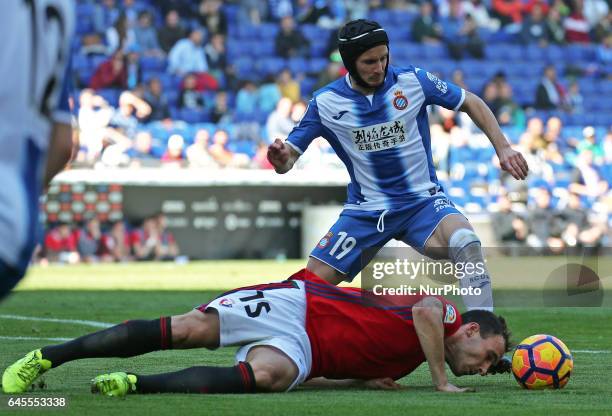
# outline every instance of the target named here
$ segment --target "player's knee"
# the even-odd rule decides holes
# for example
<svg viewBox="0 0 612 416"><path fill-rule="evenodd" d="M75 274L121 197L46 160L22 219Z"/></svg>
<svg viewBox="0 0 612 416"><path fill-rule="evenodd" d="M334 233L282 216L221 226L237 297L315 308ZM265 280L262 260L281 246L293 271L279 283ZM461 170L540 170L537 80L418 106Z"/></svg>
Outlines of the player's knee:
<svg viewBox="0 0 612 416"><path fill-rule="evenodd" d="M306 268L311 272L331 284L336 285L343 281L346 276L338 271L327 264L322 262L316 258L310 257L307 264Z"/></svg>
<svg viewBox="0 0 612 416"><path fill-rule="evenodd" d="M449 239L449 245L451 248L455 248L459 249L467 246L471 244L476 243L481 244L480 240L476 233L470 228L461 228L454 231L451 235Z"/></svg>
<svg viewBox="0 0 612 416"><path fill-rule="evenodd" d="M253 370L257 388L258 391L267 392L282 392L287 390L293 381L293 376L291 372L277 366L272 365L258 364Z"/></svg>
<svg viewBox="0 0 612 416"><path fill-rule="evenodd" d="M479 238L475 232L471 229L467 228L460 228L454 232L451 236L449 240L449 256L453 261L457 261L460 252L465 248L469 246L475 247L477 251L475 253L481 256L481 249L480 251L481 242Z"/></svg>
<svg viewBox="0 0 612 416"><path fill-rule="evenodd" d="M172 332L173 348L195 348L199 347L212 348L217 348L219 344L219 329L218 316L213 312L207 312L205 313L195 310L185 314L172 317Z"/></svg>

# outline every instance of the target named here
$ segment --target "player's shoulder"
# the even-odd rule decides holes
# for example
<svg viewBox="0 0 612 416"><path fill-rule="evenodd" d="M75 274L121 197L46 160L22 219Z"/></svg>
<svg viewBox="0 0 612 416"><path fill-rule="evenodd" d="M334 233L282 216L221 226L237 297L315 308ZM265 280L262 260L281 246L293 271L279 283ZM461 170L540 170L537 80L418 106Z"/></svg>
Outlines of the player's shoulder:
<svg viewBox="0 0 612 416"><path fill-rule="evenodd" d="M408 79L412 80L417 79L420 81L431 77L431 73L425 69L417 66L407 65L409 66L397 67L389 67L389 71L393 70L393 76L400 81Z"/></svg>
<svg viewBox="0 0 612 416"><path fill-rule="evenodd" d="M389 65L388 72L397 77L404 75L410 74L414 74L420 69L412 65L403 66L399 66Z"/></svg>
<svg viewBox="0 0 612 416"><path fill-rule="evenodd" d="M343 76L333 81L321 88L313 92L313 99L316 103L321 99L336 97L341 97L348 98L353 94L351 89L347 83L346 76Z"/></svg>

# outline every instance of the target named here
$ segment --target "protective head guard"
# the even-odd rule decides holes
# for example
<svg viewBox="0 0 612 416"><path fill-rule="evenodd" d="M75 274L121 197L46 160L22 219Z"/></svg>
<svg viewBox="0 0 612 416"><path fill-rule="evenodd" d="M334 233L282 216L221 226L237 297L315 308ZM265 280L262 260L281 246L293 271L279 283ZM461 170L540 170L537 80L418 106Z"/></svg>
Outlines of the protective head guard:
<svg viewBox="0 0 612 416"><path fill-rule="evenodd" d="M372 88L359 75L356 66L356 62L358 57L369 49L381 45L389 46L389 42L388 37L385 31L377 22L369 20L360 19L347 22L339 31L338 38L339 51L343 61L344 65L353 79L360 85L365 88ZM386 77L388 66L388 60L385 69L385 77Z"/></svg>

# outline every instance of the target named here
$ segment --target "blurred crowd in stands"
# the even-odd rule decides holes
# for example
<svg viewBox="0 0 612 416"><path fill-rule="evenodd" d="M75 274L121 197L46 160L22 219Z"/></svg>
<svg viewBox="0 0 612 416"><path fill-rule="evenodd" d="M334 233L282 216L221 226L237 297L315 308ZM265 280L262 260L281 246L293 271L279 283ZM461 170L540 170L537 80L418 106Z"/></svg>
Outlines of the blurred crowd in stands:
<svg viewBox="0 0 612 416"><path fill-rule="evenodd" d="M34 261L43 265L53 262L69 264L86 263L142 261L180 261L187 260L180 256L179 248L172 232L167 229L165 215L159 214L145 219L141 224L134 226L127 226L125 222L119 221L103 224L96 218L92 218L79 225L64 223L58 223L48 228L45 234L44 239L35 252Z"/></svg>
<svg viewBox="0 0 612 416"><path fill-rule="evenodd" d="M277 137L285 138L303 114L313 91L345 74L335 40L338 26L352 18L369 18L379 21L389 31L393 64L420 66L481 96L491 108L508 138L525 152L532 169L528 183L515 182L499 170L493 150L466 115L435 107L429 108L434 158L440 177L454 201L469 212L512 208L512 226L499 238L532 245L545 241L543 228L551 238L566 241L606 241L612 206L609 187L612 176L612 17L610 0L434 0L430 1L382 0L77 0L77 34L73 47L73 71L76 90L74 105L80 145L72 167L119 168L153 167L244 168L271 169L266 157L266 146ZM297 168L343 167L326 141L318 138L300 160ZM557 217L578 203L588 225L603 230L600 234L570 235ZM531 216L532 211L553 214L552 225L537 229L542 220ZM547 192L549 209L540 208Z"/></svg>

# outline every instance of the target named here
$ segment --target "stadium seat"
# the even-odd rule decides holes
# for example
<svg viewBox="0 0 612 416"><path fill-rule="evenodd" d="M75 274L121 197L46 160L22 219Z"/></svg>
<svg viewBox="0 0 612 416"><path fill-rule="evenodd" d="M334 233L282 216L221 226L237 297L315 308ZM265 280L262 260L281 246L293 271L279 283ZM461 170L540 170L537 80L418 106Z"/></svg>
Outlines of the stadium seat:
<svg viewBox="0 0 612 416"><path fill-rule="evenodd" d="M548 63L561 62L559 61L565 62L564 50L560 47L555 45L551 45L543 49L545 58Z"/></svg>
<svg viewBox="0 0 612 416"><path fill-rule="evenodd" d="M98 95L102 96L109 104L115 107L117 107L118 106L119 96L121 92L119 89L105 88L107 89L100 89L96 91Z"/></svg>
<svg viewBox="0 0 612 416"><path fill-rule="evenodd" d="M317 74L324 71L328 64L328 60L321 58L313 58L309 60L308 65L308 72L313 73L317 73Z"/></svg>
<svg viewBox="0 0 612 416"><path fill-rule="evenodd" d="M321 42L327 44L328 40L331 35L329 30L320 27L316 25L308 24L303 24L300 28L305 37L312 43L315 42Z"/></svg>
<svg viewBox="0 0 612 416"><path fill-rule="evenodd" d="M308 71L308 66L307 61L305 58L297 57L293 57L295 58L290 58L287 65L288 67L294 75L297 74L303 73L307 71Z"/></svg>
<svg viewBox="0 0 612 416"><path fill-rule="evenodd" d="M75 31L77 35L81 35L91 33L94 31L94 28L92 20L88 16L84 16L76 21L76 26Z"/></svg>
<svg viewBox="0 0 612 416"><path fill-rule="evenodd" d="M301 92L302 96L306 97L310 97L313 91L314 87L317 82L317 79L313 77L305 77L300 83Z"/></svg>
<svg viewBox="0 0 612 416"><path fill-rule="evenodd" d="M258 72L263 75L277 74L287 66L286 62L283 58L273 57L266 57L257 62Z"/></svg>
<svg viewBox="0 0 612 416"><path fill-rule="evenodd" d="M442 45L427 45L427 47L423 49L424 53L424 57L428 59L440 59L447 58L448 56L446 47Z"/></svg>
<svg viewBox="0 0 612 416"><path fill-rule="evenodd" d="M370 14L369 18L376 21L384 27L388 27L393 25L393 19L391 10L380 9L370 10Z"/></svg>
<svg viewBox="0 0 612 416"><path fill-rule="evenodd" d="M195 110L187 109L180 109L177 114L178 115L177 119L183 120L188 123L194 123L206 121L210 121L210 117L207 112Z"/></svg>
<svg viewBox="0 0 612 416"><path fill-rule="evenodd" d="M327 48L327 43L321 42L311 42L310 47L310 56L316 58L326 58Z"/></svg>
<svg viewBox="0 0 612 416"><path fill-rule="evenodd" d="M484 68L487 65L480 61L472 59L467 59L459 62L459 69L461 69L466 77L482 78L487 76L486 72Z"/></svg>
<svg viewBox="0 0 612 416"><path fill-rule="evenodd" d="M273 23L262 23L258 28L256 32L259 36L260 39L271 41L274 41L279 29L278 25Z"/></svg>
<svg viewBox="0 0 612 416"><path fill-rule="evenodd" d="M157 72L162 72L166 70L167 63L166 59L158 57L150 56L140 56L140 63L142 71Z"/></svg>

